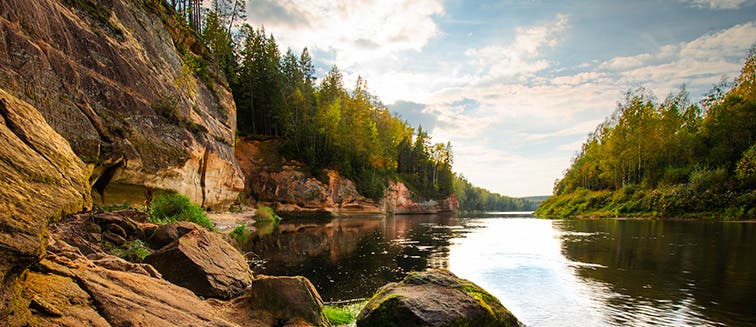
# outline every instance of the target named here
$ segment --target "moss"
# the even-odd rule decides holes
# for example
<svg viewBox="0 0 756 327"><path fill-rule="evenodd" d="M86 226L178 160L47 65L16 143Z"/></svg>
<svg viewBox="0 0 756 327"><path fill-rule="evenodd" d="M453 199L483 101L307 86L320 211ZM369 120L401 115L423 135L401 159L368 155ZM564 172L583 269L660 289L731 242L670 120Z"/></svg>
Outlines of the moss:
<svg viewBox="0 0 756 327"><path fill-rule="evenodd" d="M148 247L140 240L136 240L132 242L123 243L125 244L121 247L115 247L111 249L111 254L131 262L141 262L148 256L152 253L152 250Z"/></svg>
<svg viewBox="0 0 756 327"><path fill-rule="evenodd" d="M63 0L64 3L70 7L74 8L90 17L110 34L114 36L119 40L123 40L123 31L111 22L112 10L107 4L107 2L95 0Z"/></svg>
<svg viewBox="0 0 756 327"><path fill-rule="evenodd" d="M344 325L353 324L356 319L356 314L353 309L349 306L338 306L324 305L323 311L325 315L329 322L333 325Z"/></svg>

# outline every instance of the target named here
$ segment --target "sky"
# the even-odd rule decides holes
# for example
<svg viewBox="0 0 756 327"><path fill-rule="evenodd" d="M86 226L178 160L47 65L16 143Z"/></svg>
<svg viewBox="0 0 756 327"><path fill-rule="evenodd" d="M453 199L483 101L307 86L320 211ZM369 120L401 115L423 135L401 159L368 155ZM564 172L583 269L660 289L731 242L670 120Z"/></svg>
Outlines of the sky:
<svg viewBox="0 0 756 327"><path fill-rule="evenodd" d="M618 102L628 90L645 87L661 100L685 87L695 102L724 78L736 78L750 47L756 42L756 0L589 0L485 0L479 1L445 0L248 0L248 22L273 34L282 49L290 48L298 54L305 46L312 54L320 77L336 64L342 72L347 86L353 85L359 75L367 80L369 90L383 101L389 109L414 126L422 125L434 142L453 143L454 171L465 176L473 184L501 194L515 197L551 194L555 180L561 178L590 132L616 110Z"/></svg>

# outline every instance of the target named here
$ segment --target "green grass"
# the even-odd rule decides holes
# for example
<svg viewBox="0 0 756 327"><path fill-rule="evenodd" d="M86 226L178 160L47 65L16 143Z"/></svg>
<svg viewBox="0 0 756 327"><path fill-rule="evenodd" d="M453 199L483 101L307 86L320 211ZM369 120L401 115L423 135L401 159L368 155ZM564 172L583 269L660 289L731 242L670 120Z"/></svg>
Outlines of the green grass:
<svg viewBox="0 0 756 327"><path fill-rule="evenodd" d="M150 203L148 208L149 220L151 222L159 224L173 223L179 221L187 221L195 223L209 230L213 231L216 229L214 225L207 216L203 208L192 202L187 196L175 192L171 193L162 193L155 196Z"/></svg>
<svg viewBox="0 0 756 327"><path fill-rule="evenodd" d="M130 206L128 202L125 202L121 204L105 205L99 208L105 212L109 212L121 210L128 209Z"/></svg>
<svg viewBox="0 0 756 327"><path fill-rule="evenodd" d="M367 301L362 301L346 305L325 305L323 311L330 323L335 326L342 325L353 325L356 321L357 316L362 308L366 305Z"/></svg>

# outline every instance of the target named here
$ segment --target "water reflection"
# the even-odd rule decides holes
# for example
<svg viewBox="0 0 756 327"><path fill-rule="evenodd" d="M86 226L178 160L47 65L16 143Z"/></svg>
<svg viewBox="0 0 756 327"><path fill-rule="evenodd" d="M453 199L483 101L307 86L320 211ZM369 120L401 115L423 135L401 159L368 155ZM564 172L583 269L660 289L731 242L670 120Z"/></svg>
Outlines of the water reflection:
<svg viewBox="0 0 756 327"><path fill-rule="evenodd" d="M532 219L523 214L495 213L469 218L457 218L453 216L404 216L388 218L343 218L317 223L286 220L268 234L253 240L248 249L264 257L266 264L258 273L282 275L304 275L312 281L326 301L369 297L379 286L399 280L408 272L433 267L444 267L480 285L495 295L526 324L534 326L676 325L756 325L756 241L756 224L599 220L555 221Z"/></svg>
<svg viewBox="0 0 756 327"><path fill-rule="evenodd" d="M577 267L576 272L583 279L602 283L610 292L595 294L606 305L607 317L616 325L638 324L689 325L756 325L756 256L755 249L756 225L747 223L674 222L625 220L580 220L555 222L555 228L562 231L562 250L569 260L594 264L598 267Z"/></svg>
<svg viewBox="0 0 756 327"><path fill-rule="evenodd" d="M409 271L425 269L429 267L448 267L450 239L462 232L455 217L448 215L424 215L420 216L401 216L386 218L355 217L334 219L325 223L302 222L287 220L280 223L272 233L252 240L246 250L251 251L264 258L266 263L257 273L276 275L302 275L309 278L326 301L330 301L369 297L378 288L386 283L402 279Z"/></svg>

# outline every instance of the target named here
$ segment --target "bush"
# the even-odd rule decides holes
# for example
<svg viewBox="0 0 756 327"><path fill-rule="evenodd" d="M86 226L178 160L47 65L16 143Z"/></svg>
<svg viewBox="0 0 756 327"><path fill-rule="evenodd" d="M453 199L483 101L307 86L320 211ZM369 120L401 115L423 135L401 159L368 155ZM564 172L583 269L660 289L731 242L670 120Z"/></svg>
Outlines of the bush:
<svg viewBox="0 0 756 327"><path fill-rule="evenodd" d="M274 212L272 208L265 206L259 205L256 209L255 216L257 220L264 221L272 221L277 222L281 220L281 218Z"/></svg>
<svg viewBox="0 0 756 327"><path fill-rule="evenodd" d="M228 234L241 246L245 246L248 242L250 233L246 225L242 224L241 224L237 226Z"/></svg>
<svg viewBox="0 0 756 327"><path fill-rule="evenodd" d="M171 223L179 221L187 221L195 223L209 230L214 231L215 227L213 223L207 217L204 210L196 204L192 203L187 196L177 193L163 193L154 197L150 203L148 212L149 214L149 221L160 224Z"/></svg>

